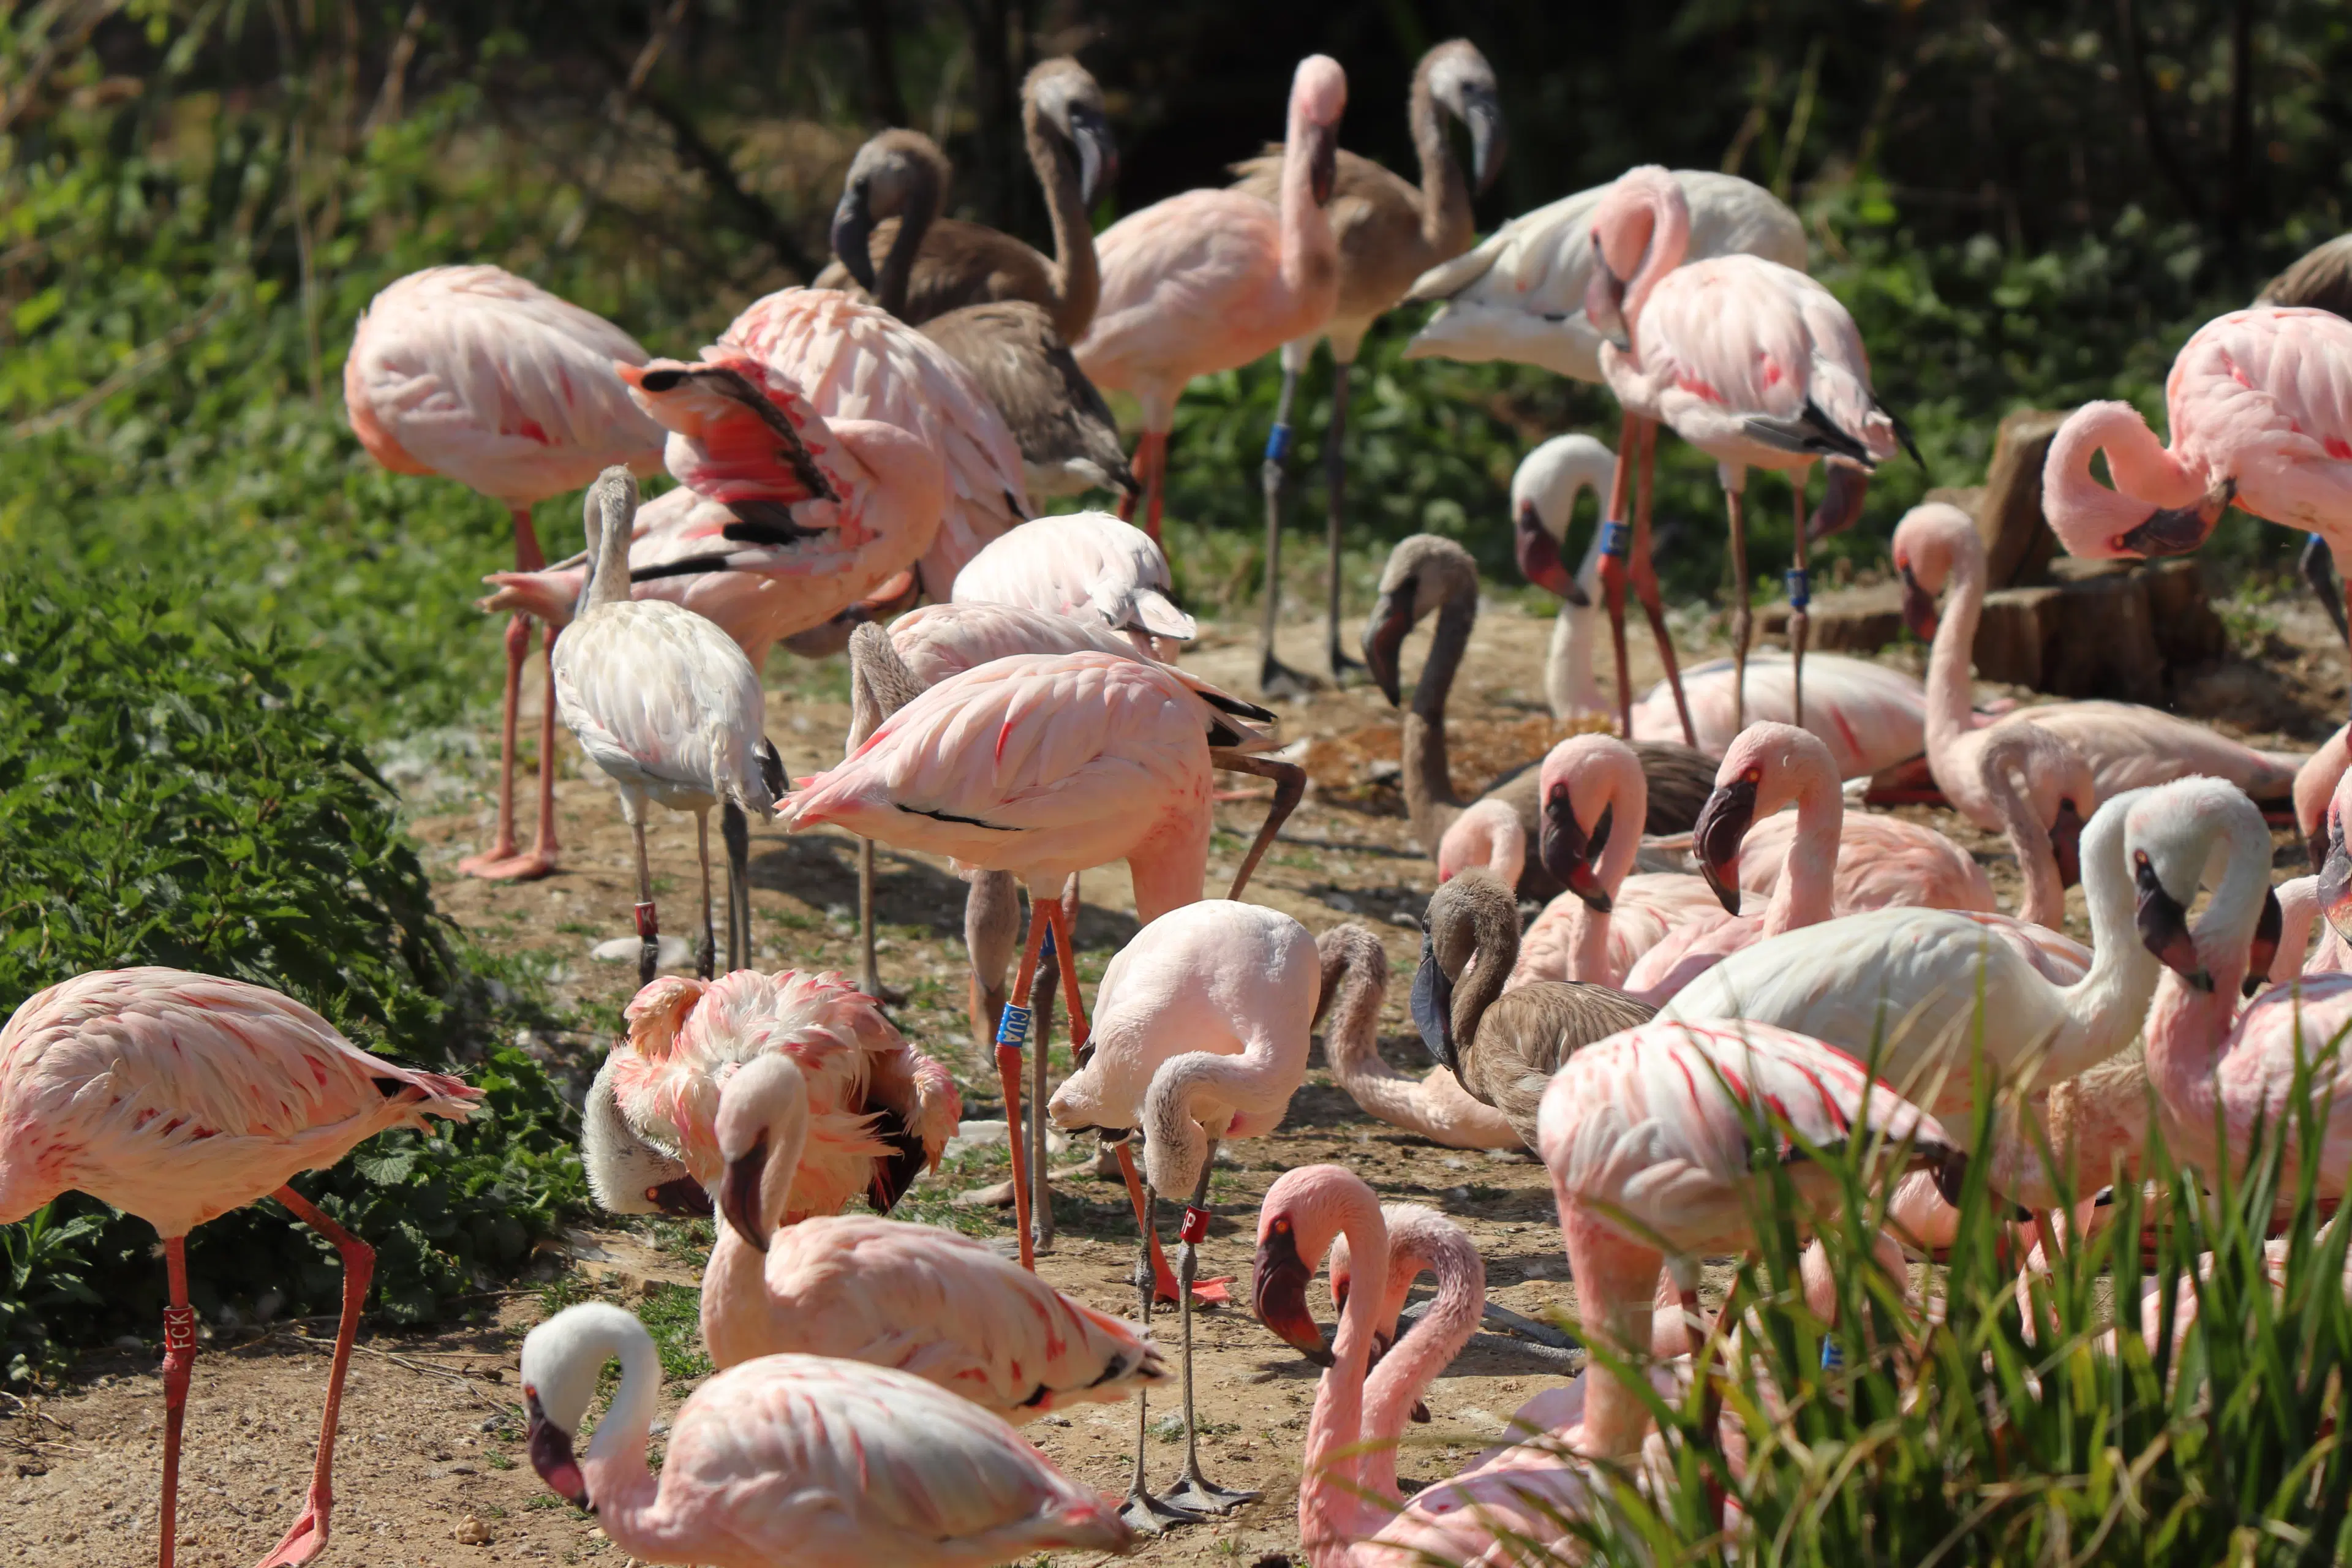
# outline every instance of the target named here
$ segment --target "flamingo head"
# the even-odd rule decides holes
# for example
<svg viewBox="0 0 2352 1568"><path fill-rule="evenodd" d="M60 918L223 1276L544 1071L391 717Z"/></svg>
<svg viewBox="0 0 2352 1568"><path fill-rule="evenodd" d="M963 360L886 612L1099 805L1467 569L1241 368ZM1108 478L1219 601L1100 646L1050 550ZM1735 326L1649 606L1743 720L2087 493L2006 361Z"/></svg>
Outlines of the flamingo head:
<svg viewBox="0 0 2352 1568"><path fill-rule="evenodd" d="M1062 57L1042 62L1031 70L1024 85L1024 118L1048 126L1076 155L1080 202L1089 207L1105 183L1117 177L1118 157L1100 87L1091 74L1073 58Z"/></svg>
<svg viewBox="0 0 2352 1568"><path fill-rule="evenodd" d="M1538 858L1545 869L1596 913L1611 913L1613 900L1600 879L1597 863L1608 846L1613 828L1615 793L1609 765L1621 744L1606 735L1571 735L1548 754L1540 769L1538 789L1540 817Z"/></svg>
<svg viewBox="0 0 2352 1568"><path fill-rule="evenodd" d="M1474 615L1478 589L1476 564L1461 544L1434 534L1415 534L1397 543L1383 570L1378 597L1362 634L1361 646L1367 666L1378 686L1392 706L1402 702L1400 652L1405 637L1423 618L1444 606L1458 606Z"/></svg>
<svg viewBox="0 0 2352 1568"><path fill-rule="evenodd" d="M869 140L854 157L836 205L830 234L832 249L845 269L870 294L877 289L877 270L871 255L871 231L881 219L894 216L924 229L938 217L950 179L950 165L935 142L919 132L891 129Z"/></svg>
<svg viewBox="0 0 2352 1568"><path fill-rule="evenodd" d="M1937 598L1947 584L1956 561L1970 550L1980 555L1983 549L1972 517L1950 503L1931 502L1912 508L1898 523L1891 543L1891 559L1901 584L1903 616L1907 626L1924 640L1932 639L1938 625Z"/></svg>
<svg viewBox="0 0 2352 1568"><path fill-rule="evenodd" d="M1317 54L1301 60L1295 74L1290 103L1288 147L1292 153L1305 152L1314 201L1318 207L1328 206L1336 187L1338 150L1337 131L1347 102L1347 80L1343 68L1331 57Z"/></svg>
<svg viewBox="0 0 2352 1568"><path fill-rule="evenodd" d="M650 1335L633 1314L610 1303L588 1302L572 1305L533 1329L523 1342L520 1368L528 1423L527 1447L533 1468L552 1491L576 1507L593 1511L587 1483L573 1448L578 1430L596 1393L605 1363L618 1355L625 1368L653 1353Z"/></svg>
<svg viewBox="0 0 2352 1568"><path fill-rule="evenodd" d="M1662 166L1647 165L1630 170L1610 187L1594 209L1591 224L1593 261L1585 300L1586 318L1595 331L1623 353L1633 350L1626 308L1629 291L1648 263L1660 271L1679 264L1682 256L1651 256L1663 227L1680 226L1686 244L1687 203L1677 181ZM1671 221L1679 214L1679 226Z"/></svg>
<svg viewBox="0 0 2352 1568"><path fill-rule="evenodd" d="M1470 40L1456 38L1433 47L1423 58L1420 72L1433 99L1468 128L1472 142L1472 172L1476 192L1485 193L1497 174L1507 145L1494 69L1485 57Z"/></svg>
<svg viewBox="0 0 2352 1568"><path fill-rule="evenodd" d="M1285 1173L1268 1191L1260 1211L1257 1246L1253 1272L1253 1308L1260 1321L1314 1364L1331 1366L1334 1359L1307 1305L1307 1291L1318 1260L1330 1247L1339 1231L1330 1205L1317 1201L1321 1184L1313 1178L1333 1167L1309 1166Z"/></svg>
<svg viewBox="0 0 2352 1568"><path fill-rule="evenodd" d="M1615 458L1607 447L1591 437L1580 434L1549 438L1528 453L1514 471L1511 491L1515 527L1514 552L1524 577L1580 608L1591 603L1586 591L1566 567L1560 552L1580 491L1588 487L1601 494L1612 479Z"/></svg>
<svg viewBox="0 0 2352 1568"><path fill-rule="evenodd" d="M713 1128L725 1173L719 1186L718 1205L728 1223L747 1244L762 1252L768 1250L772 1201L786 1192L806 1139L808 1107L806 1084L797 1065L785 1054L772 1051L740 1066L723 1088Z"/></svg>

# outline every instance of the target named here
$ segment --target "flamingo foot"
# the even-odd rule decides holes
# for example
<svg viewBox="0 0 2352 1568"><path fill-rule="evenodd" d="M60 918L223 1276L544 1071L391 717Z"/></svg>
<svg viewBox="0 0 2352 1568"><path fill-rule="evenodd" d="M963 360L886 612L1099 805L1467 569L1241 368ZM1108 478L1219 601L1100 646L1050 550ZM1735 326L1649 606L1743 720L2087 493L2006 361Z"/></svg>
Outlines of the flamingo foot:
<svg viewBox="0 0 2352 1568"><path fill-rule="evenodd" d="M1175 1528L1203 1522L1207 1515L1156 1496L1146 1490L1131 1492L1120 1510L1120 1518L1138 1535L1155 1536Z"/></svg>
<svg viewBox="0 0 2352 1568"><path fill-rule="evenodd" d="M1223 1515L1261 1496L1258 1491L1226 1489L1192 1471L1188 1471L1166 1495L1165 1503L1183 1510Z"/></svg>
<svg viewBox="0 0 2352 1568"><path fill-rule="evenodd" d="M1318 689L1319 684L1313 678L1285 664L1269 648L1263 657L1259 679L1260 695L1271 700L1282 700L1305 697Z"/></svg>
<svg viewBox="0 0 2352 1568"><path fill-rule="evenodd" d="M313 1495L302 1514L266 1559L257 1563L255 1568L295 1568L312 1560L329 1542L331 1500Z"/></svg>
<svg viewBox="0 0 2352 1568"><path fill-rule="evenodd" d="M556 852L535 849L518 853L509 847L502 851L498 847L461 860L457 868L461 875L492 880L513 881L535 880L546 877L560 868Z"/></svg>

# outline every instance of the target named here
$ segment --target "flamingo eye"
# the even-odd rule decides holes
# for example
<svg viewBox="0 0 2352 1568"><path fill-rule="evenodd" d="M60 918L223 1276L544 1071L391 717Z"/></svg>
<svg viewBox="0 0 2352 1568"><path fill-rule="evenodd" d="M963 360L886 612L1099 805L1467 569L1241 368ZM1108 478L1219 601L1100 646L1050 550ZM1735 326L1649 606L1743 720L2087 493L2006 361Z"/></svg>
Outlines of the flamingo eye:
<svg viewBox="0 0 2352 1568"><path fill-rule="evenodd" d="M1761 772L1760 767L1751 766L1745 771L1742 776L1745 781L1750 784L1760 783Z"/></svg>

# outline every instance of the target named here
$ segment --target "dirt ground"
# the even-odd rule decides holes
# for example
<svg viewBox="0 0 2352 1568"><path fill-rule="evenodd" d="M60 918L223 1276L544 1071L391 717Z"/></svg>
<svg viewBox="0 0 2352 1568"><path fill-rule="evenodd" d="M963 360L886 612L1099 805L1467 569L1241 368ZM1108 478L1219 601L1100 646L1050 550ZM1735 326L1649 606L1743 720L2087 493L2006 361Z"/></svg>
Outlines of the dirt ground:
<svg viewBox="0 0 2352 1568"><path fill-rule="evenodd" d="M343 1409L334 1538L321 1562L385 1568L466 1568L499 1561L621 1562L590 1520L549 1496L528 1466L513 1376L520 1334L555 1301L599 1291L662 1313L682 1354L691 1357L692 1232L625 1237L549 1287L502 1293L488 1321L457 1331L364 1335ZM1391 1199L1433 1204L1472 1230L1486 1260L1488 1300L1531 1317L1574 1307L1541 1168L1528 1157L1437 1150L1368 1119L1332 1083L1318 1056L1281 1130L1225 1150L1212 1194L1220 1216L1202 1249L1203 1276L1235 1276L1243 1304L1202 1311L1194 1320L1202 1456L1212 1478L1265 1494L1228 1520L1181 1531L1141 1548L1150 1563L1245 1563L1296 1548L1295 1486L1314 1372L1249 1317L1245 1305L1256 1203L1279 1171L1318 1160L1345 1163ZM1283 731L1310 741L1306 763L1318 781L1250 890L1318 931L1355 919L1383 935L1394 969L1381 1048L1400 1067L1426 1068L1403 1009L1433 868L1410 839L1393 783L1395 715L1362 686L1290 705ZM631 931L630 844L608 788L583 771L566 737L559 795L564 869L540 884L502 887L457 878L454 862L488 837L488 770L460 761L403 774L443 910L485 941L542 965L554 993L611 1026L633 988L634 963L596 963L590 948ZM153 1345L91 1356L59 1394L30 1406L0 1403L0 1563L142 1563L152 1561L162 1407ZM196 1364L181 1498L181 1563L249 1563L268 1550L295 1516L310 1471L331 1322L216 1332ZM884 975L903 1029L955 1068L970 1120L1002 1116L992 1074L962 1023L961 885L940 866L885 849L879 858ZM2218 668L2181 694L2188 711L2260 722L2254 743L2307 751L2341 705L2344 664L2318 612L2301 604L2248 611L2232 628L2257 657ZM1502 606L1480 618L1450 723L1458 786L1469 791L1540 751L1557 731L1543 709L1539 667L1549 624ZM755 934L760 965L856 969L852 841L754 827ZM1500 1432L1517 1404L1564 1377L1572 1359L1530 1340L1483 1334L1437 1384L1401 1465L1409 1486L1455 1471ZM1108 1310L1131 1313L1134 1228L1118 1184L1074 1174L1060 1184L1057 1243L1038 1266L1055 1284ZM780 655L771 668L770 731L796 777L835 761L847 714L837 670L811 673ZM1068 1472L1113 1492L1123 1490L1137 1418L1132 1405L1081 1406L1025 1429ZM950 1205L950 1194L1002 1175L1001 1148L961 1155L912 1194L915 1213L1011 1240L1010 1214ZM1088 980L1134 929L1123 870L1087 876L1079 943ZM662 819L652 837L666 925L686 934L696 883L692 835L683 818ZM1243 692L1254 688L1254 639L1237 625L1210 627L1187 665ZM2006 903L2018 883L2000 842L1938 809L1906 808L1977 851ZM1181 1464L1170 1397L1151 1403L1149 1473L1164 1487ZM1222 804L1211 881L1228 876L1262 808ZM583 1075L603 1046L588 1030L528 1047ZM1319 637L1303 622L1285 634L1284 657L1310 669ZM1655 679L1654 657L1636 634L1637 679ZM694 1386L689 1374L668 1386L672 1405ZM1172 1350L1176 1323L1164 1315L1156 1329Z"/></svg>

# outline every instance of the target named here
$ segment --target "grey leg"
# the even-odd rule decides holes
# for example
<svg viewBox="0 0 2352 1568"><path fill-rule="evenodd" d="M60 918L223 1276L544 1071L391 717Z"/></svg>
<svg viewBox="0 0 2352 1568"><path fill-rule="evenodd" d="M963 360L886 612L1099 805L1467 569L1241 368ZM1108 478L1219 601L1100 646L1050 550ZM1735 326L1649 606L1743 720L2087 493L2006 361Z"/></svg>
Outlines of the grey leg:
<svg viewBox="0 0 2352 1568"><path fill-rule="evenodd" d="M1362 673L1364 666L1343 652L1341 635L1342 543L1347 466L1344 441L1351 385L1352 364L1334 359L1331 410L1326 452L1328 504L1327 525L1329 567L1327 626L1327 661L1335 684L1344 685L1350 675Z"/></svg>
<svg viewBox="0 0 2352 1568"><path fill-rule="evenodd" d="M749 872L749 819L740 807L730 802L721 808L722 834L728 852L728 960L730 972L751 967L753 962Z"/></svg>
<svg viewBox="0 0 2352 1568"><path fill-rule="evenodd" d="M630 822L633 837L637 872L638 898L635 911L636 926L641 940L640 972L640 987L652 983L657 971L659 951L657 916L653 899L641 809Z"/></svg>
<svg viewBox="0 0 2352 1568"><path fill-rule="evenodd" d="M1260 1493L1226 1489L1206 1479L1199 1464L1193 1392L1192 1287L1197 1275L1197 1250L1193 1237L1206 1228L1207 1194L1218 1144L1213 1139L1181 1231L1177 1271L1186 1458L1181 1479L1170 1493L1167 1500L1180 1507L1222 1514L1258 1497Z"/></svg>
<svg viewBox="0 0 2352 1568"><path fill-rule="evenodd" d="M702 937L696 956L698 976L706 980L712 978L716 954L716 942L713 923L710 869L708 844L708 811L697 812L698 852L700 872L702 921Z"/></svg>
<svg viewBox="0 0 2352 1568"><path fill-rule="evenodd" d="M859 838L857 853L858 890L858 919L861 941L861 989L869 996L879 998L881 989L876 944L875 914L875 848L872 839Z"/></svg>
<svg viewBox="0 0 2352 1568"><path fill-rule="evenodd" d="M1735 731L1745 728L1744 703L1744 684L1750 638L1752 616L1749 602L1749 581L1748 576L1743 495L1738 490L1727 490L1733 581L1732 605L1735 672Z"/></svg>
<svg viewBox="0 0 2352 1568"><path fill-rule="evenodd" d="M1146 1481L1146 1448L1149 1434L1146 1392L1137 1390L1137 1429L1134 1465L1128 1497L1120 1510L1123 1521L1139 1534L1159 1534L1172 1527L1202 1521L1202 1514L1151 1494ZM1139 1318L1143 1331L1149 1331L1155 1283L1150 1247L1157 1219L1157 1198L1147 1186L1135 1277L1139 1292Z"/></svg>
<svg viewBox="0 0 2352 1568"><path fill-rule="evenodd" d="M1291 437L1290 419L1299 370L1286 352L1282 383L1275 422L1269 435L1261 470L1266 521L1265 597L1260 686L1262 694L1271 698L1302 695L1312 684L1276 658L1275 638L1280 606L1280 533L1284 468Z"/></svg>

